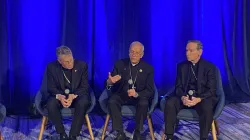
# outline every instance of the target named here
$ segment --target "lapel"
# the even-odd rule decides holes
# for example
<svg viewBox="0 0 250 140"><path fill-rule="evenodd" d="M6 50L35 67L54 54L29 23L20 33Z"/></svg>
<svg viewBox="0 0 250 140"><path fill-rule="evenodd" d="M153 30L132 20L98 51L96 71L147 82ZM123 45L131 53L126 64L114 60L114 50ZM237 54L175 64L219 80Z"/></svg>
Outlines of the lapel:
<svg viewBox="0 0 250 140"><path fill-rule="evenodd" d="M197 91L199 95L201 92L201 82L203 77L204 69L203 60L204 59L200 58L198 66L198 70L197 83L197 89L199 91Z"/></svg>
<svg viewBox="0 0 250 140"><path fill-rule="evenodd" d="M129 59L128 59L126 63L125 62L124 67L123 72L124 70L123 75L123 76L127 78L125 78L126 83L131 77L130 78L131 67L131 63Z"/></svg>
<svg viewBox="0 0 250 140"><path fill-rule="evenodd" d="M75 60L74 65L74 66L72 70L72 81L71 82L72 86L71 84L72 88L73 93L75 91L75 87L77 78L79 75L78 76L79 70L77 67L77 63Z"/></svg>
<svg viewBox="0 0 250 140"><path fill-rule="evenodd" d="M184 68L183 69L182 74L184 79L183 80L184 83L182 84L185 85L185 89L184 93L187 93L188 81L189 83L190 75L190 68L191 68L189 63L188 60Z"/></svg>
<svg viewBox="0 0 250 140"><path fill-rule="evenodd" d="M141 59L139 63L138 64L137 69L138 73L138 76L143 72L142 67L142 60Z"/></svg>
<svg viewBox="0 0 250 140"><path fill-rule="evenodd" d="M63 88L63 92L65 90L64 83L64 78L62 70L62 67L60 63L58 61L57 63L58 65L56 71L59 81L61 88L62 90Z"/></svg>

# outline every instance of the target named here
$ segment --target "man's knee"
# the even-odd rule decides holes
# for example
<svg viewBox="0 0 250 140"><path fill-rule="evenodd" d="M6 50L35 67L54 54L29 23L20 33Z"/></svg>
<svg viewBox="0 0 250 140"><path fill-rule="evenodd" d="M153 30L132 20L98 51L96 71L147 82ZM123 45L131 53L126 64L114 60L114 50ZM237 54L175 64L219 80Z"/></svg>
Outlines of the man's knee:
<svg viewBox="0 0 250 140"><path fill-rule="evenodd" d="M207 114L208 115L213 113L213 106L211 102L211 101L205 99L201 101L200 104L200 112L203 114Z"/></svg>
<svg viewBox="0 0 250 140"><path fill-rule="evenodd" d="M58 100L54 97L52 97L48 99L47 103L47 107L50 108L54 108L59 106L60 105L59 100Z"/></svg>
<svg viewBox="0 0 250 140"><path fill-rule="evenodd" d="M139 98L138 102L138 106L140 106L147 107L149 104L149 100L146 98Z"/></svg>
<svg viewBox="0 0 250 140"><path fill-rule="evenodd" d="M89 99L83 98L81 98L77 101L76 106L77 106L81 108L85 108L90 106L91 102Z"/></svg>
<svg viewBox="0 0 250 140"><path fill-rule="evenodd" d="M115 96L111 96L108 100L108 106L112 106L117 104L118 100L119 99Z"/></svg>
<svg viewBox="0 0 250 140"><path fill-rule="evenodd" d="M175 108L176 103L180 103L180 99L179 98L174 96L175 97L170 97L170 98L166 100L165 108L172 109L170 108Z"/></svg>

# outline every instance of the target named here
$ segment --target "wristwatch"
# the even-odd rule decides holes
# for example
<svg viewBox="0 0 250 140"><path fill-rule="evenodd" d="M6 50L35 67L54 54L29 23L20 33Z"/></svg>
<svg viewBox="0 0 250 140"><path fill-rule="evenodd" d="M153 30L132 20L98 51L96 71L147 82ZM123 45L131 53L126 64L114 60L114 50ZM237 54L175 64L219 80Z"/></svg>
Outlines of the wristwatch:
<svg viewBox="0 0 250 140"><path fill-rule="evenodd" d="M113 85L109 85L107 84L106 86L107 90L110 90Z"/></svg>
<svg viewBox="0 0 250 140"><path fill-rule="evenodd" d="M139 95L136 91L136 93L135 97L136 99Z"/></svg>

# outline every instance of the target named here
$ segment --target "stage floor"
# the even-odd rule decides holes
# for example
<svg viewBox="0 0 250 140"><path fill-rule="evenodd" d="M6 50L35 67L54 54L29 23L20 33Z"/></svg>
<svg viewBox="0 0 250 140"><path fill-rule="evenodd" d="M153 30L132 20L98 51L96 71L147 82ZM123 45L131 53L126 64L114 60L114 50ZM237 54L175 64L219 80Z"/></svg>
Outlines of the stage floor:
<svg viewBox="0 0 250 140"><path fill-rule="evenodd" d="M220 131L220 135L218 137L219 140L250 140L250 103L241 103L237 104L232 104L226 105L221 115L218 120L219 124ZM2 133L5 140L36 140L39 133L41 122L41 118L35 119L31 119L24 116L21 117L13 116L8 117L1 123L0 130ZM197 122L184 121L180 121L180 124L175 134L178 139L185 140L199 140L199 128ZM163 132L164 124L163 117L163 113L158 109L156 109L152 116L154 127L154 134L156 139L160 140ZM103 124L104 124L105 116L101 116L90 114L90 120L92 125L93 131L94 137L95 135L95 140L99 140L101 136ZM132 139L133 133L134 121L124 118L124 128L128 139ZM43 139L50 140L50 139L54 140L59 139L59 135L56 134L54 126L48 126L47 130L44 131ZM84 126L82 130L81 135L77 140L89 140L89 134L87 128ZM111 131L111 123L109 123L106 134L105 140L110 140L114 139L115 133ZM145 121L143 139L151 139L148 128L147 121ZM71 122L70 118L64 120L65 127L67 134L70 128ZM208 139L212 139L210 134Z"/></svg>

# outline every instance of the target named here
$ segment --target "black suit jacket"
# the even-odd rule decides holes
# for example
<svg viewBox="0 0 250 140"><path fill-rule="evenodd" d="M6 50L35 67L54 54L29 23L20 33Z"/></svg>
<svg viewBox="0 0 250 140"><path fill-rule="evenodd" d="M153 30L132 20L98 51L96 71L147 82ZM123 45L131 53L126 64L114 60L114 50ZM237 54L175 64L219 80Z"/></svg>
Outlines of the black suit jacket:
<svg viewBox="0 0 250 140"><path fill-rule="evenodd" d="M216 96L216 66L213 64L201 58L199 61L198 69L197 84L197 96L201 98L207 98L213 96L217 97ZM177 66L177 75L175 87L175 94L180 97L183 96L187 95L188 90L187 92L188 83L191 73L192 75L191 66L191 62L187 61L186 61L179 63Z"/></svg>
<svg viewBox="0 0 250 140"><path fill-rule="evenodd" d="M146 61L141 60L137 65L138 65L137 68L138 72L137 79L135 85L136 89L135 89L139 96L140 97L151 98L154 93L154 71L152 66L145 62ZM114 68L111 74L112 76L119 75L121 76L121 79L112 86L111 90L113 94L127 94L128 86L128 81L130 78L130 69L129 67L130 63L130 59L126 58L128 59L123 59L119 60L115 63Z"/></svg>
<svg viewBox="0 0 250 140"><path fill-rule="evenodd" d="M61 64L57 61L56 61L49 63L47 66L47 92L45 92L43 96L44 96L43 99L47 100L50 96L54 96L54 98L56 94L64 94L65 87L64 86L64 78ZM75 94L79 96L83 95L84 94L88 94L88 68L86 63L82 61L74 60L74 66L72 70L72 89L71 93Z"/></svg>

